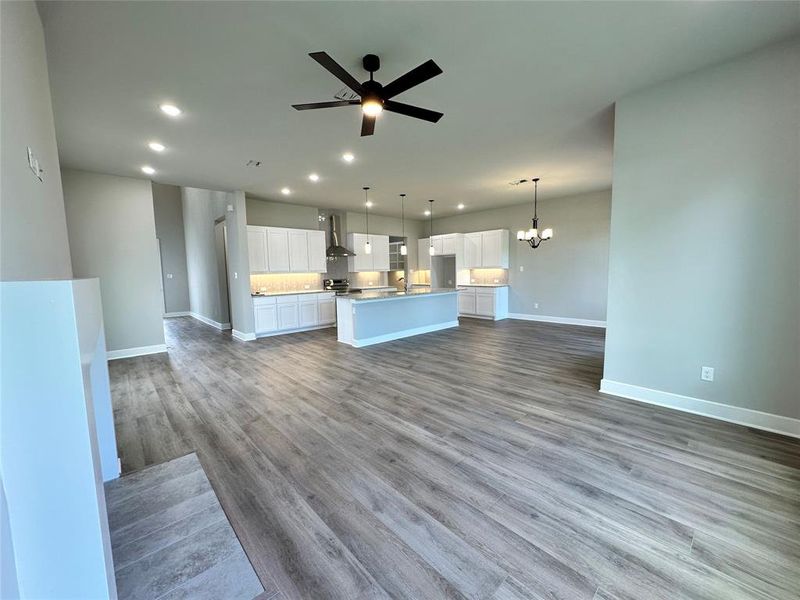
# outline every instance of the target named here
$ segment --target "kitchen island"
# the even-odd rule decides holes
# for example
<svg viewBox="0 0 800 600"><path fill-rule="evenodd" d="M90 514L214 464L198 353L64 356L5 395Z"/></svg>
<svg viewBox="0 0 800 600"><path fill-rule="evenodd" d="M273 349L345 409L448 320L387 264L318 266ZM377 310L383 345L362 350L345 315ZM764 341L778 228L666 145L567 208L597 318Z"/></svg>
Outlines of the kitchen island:
<svg viewBox="0 0 800 600"><path fill-rule="evenodd" d="M454 289L411 289L404 292L368 292L336 296L338 341L357 347L362 347L458 326L458 291Z"/></svg>

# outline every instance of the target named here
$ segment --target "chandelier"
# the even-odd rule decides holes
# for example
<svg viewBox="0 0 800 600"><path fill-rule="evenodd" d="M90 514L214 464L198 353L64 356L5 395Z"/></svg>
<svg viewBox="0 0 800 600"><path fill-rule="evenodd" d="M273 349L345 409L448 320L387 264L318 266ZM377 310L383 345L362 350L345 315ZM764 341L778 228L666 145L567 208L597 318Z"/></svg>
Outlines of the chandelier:
<svg viewBox="0 0 800 600"><path fill-rule="evenodd" d="M537 206L538 184L539 178L534 178L530 180L534 183L534 215L532 219L532 227L526 231L520 229L517 233L517 240L528 243L532 249L536 249L544 241L551 239L553 236L553 232L552 228L546 228L540 231L539 226L537 210ZM520 184L529 180L520 180Z"/></svg>

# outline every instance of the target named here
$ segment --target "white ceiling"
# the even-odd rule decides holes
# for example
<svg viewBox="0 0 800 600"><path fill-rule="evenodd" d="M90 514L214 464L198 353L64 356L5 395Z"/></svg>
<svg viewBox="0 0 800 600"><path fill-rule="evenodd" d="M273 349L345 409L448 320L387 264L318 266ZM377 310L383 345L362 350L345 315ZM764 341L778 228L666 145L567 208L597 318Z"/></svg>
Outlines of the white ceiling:
<svg viewBox="0 0 800 600"><path fill-rule="evenodd" d="M140 177L140 166L151 163L158 171L154 181L219 189L241 189L260 197L315 206L362 209L362 185L370 185L376 213L399 214L397 193L408 193L412 216L421 215L428 198L436 198L437 215L452 213L461 201L468 211L528 201L530 189L508 186L510 180L539 175L541 198L610 188L614 101L635 90L734 56L800 32L800 2L641 2L538 3L266 2L39 2L45 27L58 145L63 166ZM359 107L296 112L290 104L328 100L344 86L309 57L308 52L325 50L360 80L368 79L359 62L365 53L378 53L383 65L375 77L384 84L432 57L445 73L399 96L397 100L444 112L437 125L386 112L378 120L375 136L361 139ZM172 121L156 108L164 101L174 102L186 112ZM156 156L145 145L155 138L169 149ZM339 159L345 149L357 156L349 166ZM249 158L263 161L260 168L245 167ZM306 179L313 170L322 177L316 185ZM288 198L279 193L284 185L294 190Z"/></svg>

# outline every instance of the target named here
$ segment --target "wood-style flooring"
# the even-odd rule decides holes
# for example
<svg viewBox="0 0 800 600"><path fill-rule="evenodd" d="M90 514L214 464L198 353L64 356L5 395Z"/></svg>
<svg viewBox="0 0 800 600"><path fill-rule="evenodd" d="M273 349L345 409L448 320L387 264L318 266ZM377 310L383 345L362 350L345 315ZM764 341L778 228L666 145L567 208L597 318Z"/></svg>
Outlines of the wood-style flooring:
<svg viewBox="0 0 800 600"><path fill-rule="evenodd" d="M266 591L259 598L421 598L561 599L565 600L792 599L800 598L800 440L599 394L605 333L599 329L509 320L490 322L462 319L461 327L362 349L337 343L334 328L243 343L187 317L166 320L168 353L111 362L111 373L118 442L125 472L196 451Z"/></svg>
<svg viewBox="0 0 800 600"><path fill-rule="evenodd" d="M228 521L195 453L150 467L108 482L105 491L118 596L118 600L251 600L264 591L235 534Z"/></svg>

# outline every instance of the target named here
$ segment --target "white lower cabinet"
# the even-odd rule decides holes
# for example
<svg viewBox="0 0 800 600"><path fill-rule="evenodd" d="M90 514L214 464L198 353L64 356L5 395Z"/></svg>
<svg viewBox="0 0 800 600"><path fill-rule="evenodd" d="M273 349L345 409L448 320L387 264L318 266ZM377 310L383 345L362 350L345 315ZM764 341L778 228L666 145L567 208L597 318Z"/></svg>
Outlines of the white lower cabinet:
<svg viewBox="0 0 800 600"><path fill-rule="evenodd" d="M308 327L315 326L319 323L318 314L318 303L316 299L310 300L301 300L299 304L299 327Z"/></svg>
<svg viewBox="0 0 800 600"><path fill-rule="evenodd" d="M271 335L336 324L336 314L334 293L329 292L322 293L296 294L261 297L254 297L253 302L255 318L255 335Z"/></svg>
<svg viewBox="0 0 800 600"><path fill-rule="evenodd" d="M459 316L483 318L497 320L508 318L508 287L476 287L466 286L459 288Z"/></svg>

